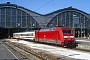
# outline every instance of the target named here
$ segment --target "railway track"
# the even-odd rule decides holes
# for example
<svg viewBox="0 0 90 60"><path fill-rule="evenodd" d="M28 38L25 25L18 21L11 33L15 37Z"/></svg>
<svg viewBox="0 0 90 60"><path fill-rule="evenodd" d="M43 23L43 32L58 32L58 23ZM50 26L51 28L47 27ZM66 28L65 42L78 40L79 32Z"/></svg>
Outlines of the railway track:
<svg viewBox="0 0 90 60"><path fill-rule="evenodd" d="M61 55L58 56L49 54L47 51L47 53L43 53L45 52L40 50L29 48L31 47L27 47L23 44L19 44L14 42L10 42L9 40L5 41L4 43L13 49L17 52L21 54L26 60L78 60L76 59L65 56ZM23 47L23 45L24 45L24 46Z"/></svg>
<svg viewBox="0 0 90 60"><path fill-rule="evenodd" d="M75 47L77 48L70 47L72 48L65 48L68 49L79 51L90 52L90 46L86 45L78 44L79 45ZM27 40L29 42L32 42L42 44L53 46L57 47L60 48L58 47L64 48L62 47L59 45L58 45L47 43L40 42L30 41ZM26 40L25 40L25 41L26 41Z"/></svg>
<svg viewBox="0 0 90 60"><path fill-rule="evenodd" d="M80 45L75 48L65 48L67 49L78 51L89 52L90 54L90 46L84 45L82 45L78 44ZM52 45L59 48L60 46L60 48L64 48L65 47L61 47L60 45L51 44L47 44L51 46ZM46 44L46 43L45 42L45 44Z"/></svg>
<svg viewBox="0 0 90 60"><path fill-rule="evenodd" d="M22 55L25 60L44 60L44 59L36 55L32 52L29 52L28 49L26 51L25 47L22 46L21 48L21 44L19 47L19 44L15 43L10 43L8 40L7 42L3 42L18 53L21 54L21 57Z"/></svg>
<svg viewBox="0 0 90 60"><path fill-rule="evenodd" d="M77 44L79 45L77 46L73 48L74 47L72 47L67 48L69 47L65 48L68 49L79 51L90 52L90 46L88 45ZM52 44L48 44L49 45L51 46L52 45L59 48L59 47L64 48L59 45ZM43 43L45 44L48 45L46 44L48 43ZM42 43L41 42L41 44L42 44Z"/></svg>
<svg viewBox="0 0 90 60"><path fill-rule="evenodd" d="M67 48L65 49L69 49L77 51L89 52L90 54L90 46L84 45L80 45L80 44L75 48ZM61 46L58 45L52 45L56 47L56 46L59 47ZM61 48L63 48L62 46ZM50 44L49 43L49 45L50 45Z"/></svg>
<svg viewBox="0 0 90 60"><path fill-rule="evenodd" d="M76 48L65 48L68 49L79 51L90 52L90 46L84 45L79 44ZM25 40L25 41L37 43L42 44L53 46L57 47L60 48L58 47L64 48L59 45L52 44L48 43L38 42Z"/></svg>
<svg viewBox="0 0 90 60"><path fill-rule="evenodd" d="M58 57L57 56L50 55L48 52L47 53L44 53L44 51L36 50L36 49L32 49L32 48L25 46L25 44L21 44L16 42L10 42L10 40L7 40L7 42L3 42L12 48L13 49L20 53L21 55L24 56L25 59L27 59L27 60L59 60L60 59L60 60L75 60L75 59L72 58L64 58L64 59L62 59L63 56L62 55ZM80 49L68 49L68 50L79 50L79 51L82 51ZM53 47L60 47L61 48L60 46L57 45L53 45ZM40 44L40 43L36 43L36 42L31 42L36 44ZM41 48L41 47L38 47L38 48ZM48 49L48 48L45 48L45 49ZM49 44L50 46L52 46ZM65 48L66 50L67 48ZM83 51L86 52L86 51ZM18 42L19 42L19 41ZM42 43L41 43L42 44ZM35 47L35 46L34 47ZM51 49L51 48L50 48ZM32 58L33 57L33 58ZM76 60L77 60L77 59Z"/></svg>

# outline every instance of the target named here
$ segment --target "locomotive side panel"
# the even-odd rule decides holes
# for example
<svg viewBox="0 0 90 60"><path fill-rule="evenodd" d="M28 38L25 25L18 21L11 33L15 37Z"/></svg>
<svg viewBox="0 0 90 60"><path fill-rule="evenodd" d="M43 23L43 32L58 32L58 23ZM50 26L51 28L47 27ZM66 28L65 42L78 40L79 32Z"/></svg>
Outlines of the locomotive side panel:
<svg viewBox="0 0 90 60"><path fill-rule="evenodd" d="M59 42L61 41L58 41L58 38L57 31L48 31L46 32L39 32L39 40L42 41L49 43L60 44Z"/></svg>
<svg viewBox="0 0 90 60"><path fill-rule="evenodd" d="M46 32L39 32L39 37L40 39L51 40L56 40L56 31L48 31Z"/></svg>
<svg viewBox="0 0 90 60"><path fill-rule="evenodd" d="M60 45L63 46L64 44L64 40L63 35L62 28L58 28L57 26L56 31L58 31L58 37L59 39L57 40L60 40Z"/></svg>
<svg viewBox="0 0 90 60"><path fill-rule="evenodd" d="M46 30L44 29L39 31L38 29L36 32L36 38L35 36L36 40L36 41L49 43L60 44L60 37L59 36L61 35L57 34L60 32L56 31L56 29L50 29Z"/></svg>

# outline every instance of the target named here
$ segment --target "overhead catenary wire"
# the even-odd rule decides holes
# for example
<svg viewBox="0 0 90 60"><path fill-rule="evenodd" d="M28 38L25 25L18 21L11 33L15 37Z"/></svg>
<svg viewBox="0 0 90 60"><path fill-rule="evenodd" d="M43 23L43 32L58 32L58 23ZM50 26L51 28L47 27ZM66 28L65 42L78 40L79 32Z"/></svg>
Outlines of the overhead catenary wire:
<svg viewBox="0 0 90 60"><path fill-rule="evenodd" d="M15 0L12 2L15 3L17 1Z"/></svg>
<svg viewBox="0 0 90 60"><path fill-rule="evenodd" d="M15 5L15 2L19 2L17 3L25 5L25 2L28 0L22 0L20 3L19 0L15 1L17 0L14 0L13 2Z"/></svg>
<svg viewBox="0 0 90 60"><path fill-rule="evenodd" d="M55 6L60 7L60 6L51 2L50 4ZM48 1L44 0L42 0L46 2Z"/></svg>
<svg viewBox="0 0 90 60"><path fill-rule="evenodd" d="M48 2L42 6L35 10L36 11L42 8L52 2L54 0L52 0Z"/></svg>
<svg viewBox="0 0 90 60"><path fill-rule="evenodd" d="M29 1L26 6L34 0L32 0L30 2L30 0Z"/></svg>
<svg viewBox="0 0 90 60"><path fill-rule="evenodd" d="M23 0L22 3L24 3L28 0Z"/></svg>
<svg viewBox="0 0 90 60"><path fill-rule="evenodd" d="M33 0L29 0L27 4L25 4L26 7L29 3L30 5Z"/></svg>

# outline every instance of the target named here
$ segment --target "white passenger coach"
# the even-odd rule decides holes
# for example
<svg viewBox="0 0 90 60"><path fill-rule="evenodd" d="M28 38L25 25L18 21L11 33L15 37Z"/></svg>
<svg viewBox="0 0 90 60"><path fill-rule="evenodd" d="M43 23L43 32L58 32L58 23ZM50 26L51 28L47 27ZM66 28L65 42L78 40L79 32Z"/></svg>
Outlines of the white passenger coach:
<svg viewBox="0 0 90 60"><path fill-rule="evenodd" d="M35 38L35 31L26 31L28 32L23 32L13 33L13 38L19 39L17 38L22 39L27 39L34 40Z"/></svg>

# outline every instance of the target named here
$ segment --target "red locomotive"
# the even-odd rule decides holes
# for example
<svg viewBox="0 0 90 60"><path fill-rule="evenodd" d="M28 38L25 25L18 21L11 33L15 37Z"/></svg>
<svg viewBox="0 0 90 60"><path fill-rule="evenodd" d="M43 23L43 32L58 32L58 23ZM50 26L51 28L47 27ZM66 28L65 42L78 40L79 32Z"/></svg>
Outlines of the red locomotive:
<svg viewBox="0 0 90 60"><path fill-rule="evenodd" d="M72 28L55 27L55 28L49 28L49 29L47 28L47 29L40 29L40 30L36 30L36 31L34 31L34 33L28 34L29 37L26 37L27 38L31 40L30 36L29 35L33 34L32 35L35 35L33 36L33 41L38 41L38 42L53 43L53 44L59 44L60 46L72 46L75 45L75 38L74 38L74 34L72 33ZM18 35L19 37L23 35L19 33L20 35ZM25 40L25 37L24 37ZM15 35L14 36L15 37ZM24 32L25 33L25 32ZM15 33L14 33L15 34ZM24 34L25 35L25 34ZM27 34L26 35L27 35ZM16 36L17 36L17 35ZM23 38L22 39L23 39Z"/></svg>
<svg viewBox="0 0 90 60"><path fill-rule="evenodd" d="M74 34L72 33L72 29L70 28L64 28L56 27L56 28L42 29L36 31L35 40L41 42L51 43L58 44L62 46L74 45L75 39L74 38Z"/></svg>

